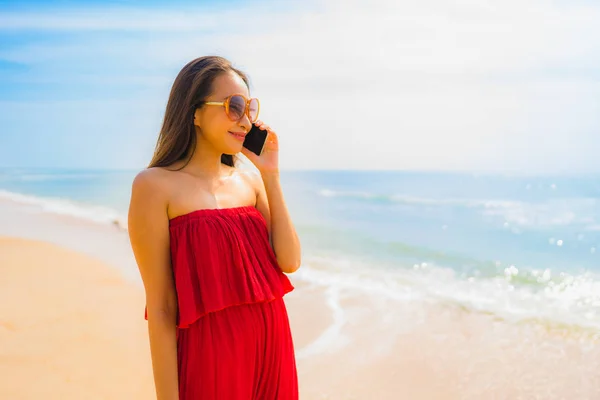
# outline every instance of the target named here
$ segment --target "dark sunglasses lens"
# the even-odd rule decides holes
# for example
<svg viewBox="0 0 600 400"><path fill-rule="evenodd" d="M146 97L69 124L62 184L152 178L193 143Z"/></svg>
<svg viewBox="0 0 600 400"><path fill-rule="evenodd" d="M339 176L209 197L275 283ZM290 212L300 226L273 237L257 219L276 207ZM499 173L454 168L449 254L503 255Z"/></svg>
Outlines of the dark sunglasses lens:
<svg viewBox="0 0 600 400"><path fill-rule="evenodd" d="M230 98L229 105L229 116L231 120L237 121L242 118L245 111L245 107L246 103L245 99L241 96L235 95Z"/></svg>
<svg viewBox="0 0 600 400"><path fill-rule="evenodd" d="M250 120L251 122L255 122L257 120L259 111L259 104L258 99L254 98L252 98L249 103L249 114Z"/></svg>

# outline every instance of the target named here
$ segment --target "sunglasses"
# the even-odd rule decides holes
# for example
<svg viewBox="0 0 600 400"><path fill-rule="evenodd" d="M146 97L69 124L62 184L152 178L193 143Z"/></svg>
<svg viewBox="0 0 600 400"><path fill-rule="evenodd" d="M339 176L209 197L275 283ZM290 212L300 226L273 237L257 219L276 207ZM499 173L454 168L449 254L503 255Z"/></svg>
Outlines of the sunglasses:
<svg viewBox="0 0 600 400"><path fill-rule="evenodd" d="M247 98L240 94L235 94L228 97L222 102L204 102L205 105L224 106L226 114L231 121L240 121L246 114L251 123L257 122L260 107L259 100L256 98L245 99Z"/></svg>

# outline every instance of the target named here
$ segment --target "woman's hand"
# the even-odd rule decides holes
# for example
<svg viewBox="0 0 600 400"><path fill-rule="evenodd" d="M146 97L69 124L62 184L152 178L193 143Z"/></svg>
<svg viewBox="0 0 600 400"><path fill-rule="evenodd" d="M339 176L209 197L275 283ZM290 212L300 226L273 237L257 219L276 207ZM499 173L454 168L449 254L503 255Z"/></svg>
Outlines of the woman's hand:
<svg viewBox="0 0 600 400"><path fill-rule="evenodd" d="M268 126L259 120L255 123L260 129L268 131L265 145L262 154L259 156L244 147L242 148L242 152L256 167L262 175L274 173L278 173L279 171L278 155L279 147L277 134Z"/></svg>

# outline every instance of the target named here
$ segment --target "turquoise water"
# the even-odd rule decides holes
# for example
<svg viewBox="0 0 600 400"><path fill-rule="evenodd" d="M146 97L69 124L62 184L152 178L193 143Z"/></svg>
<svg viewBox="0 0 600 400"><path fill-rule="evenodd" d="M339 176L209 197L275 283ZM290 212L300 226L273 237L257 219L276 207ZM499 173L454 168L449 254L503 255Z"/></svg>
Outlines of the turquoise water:
<svg viewBox="0 0 600 400"><path fill-rule="evenodd" d="M305 278L322 280L329 284L350 285L414 300L454 302L473 309L493 312L508 318L548 318L574 324L600 328L600 181L597 176L528 177L406 172L283 172L282 180L288 204L303 243L305 269L300 269ZM66 213L102 222L126 218L131 181L136 171L108 171L0 169L0 196L31 203L52 212Z"/></svg>

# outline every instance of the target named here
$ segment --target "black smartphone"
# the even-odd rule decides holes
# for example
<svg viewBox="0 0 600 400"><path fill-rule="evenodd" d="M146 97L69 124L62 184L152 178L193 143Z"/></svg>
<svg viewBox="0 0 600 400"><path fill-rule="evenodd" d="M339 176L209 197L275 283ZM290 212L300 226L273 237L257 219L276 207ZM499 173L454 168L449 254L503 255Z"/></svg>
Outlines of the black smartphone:
<svg viewBox="0 0 600 400"><path fill-rule="evenodd" d="M266 139L268 134L267 130L263 130L259 128L254 124L253 124L251 129L245 137L243 145L245 147L249 150L258 155L261 155L266 142Z"/></svg>

